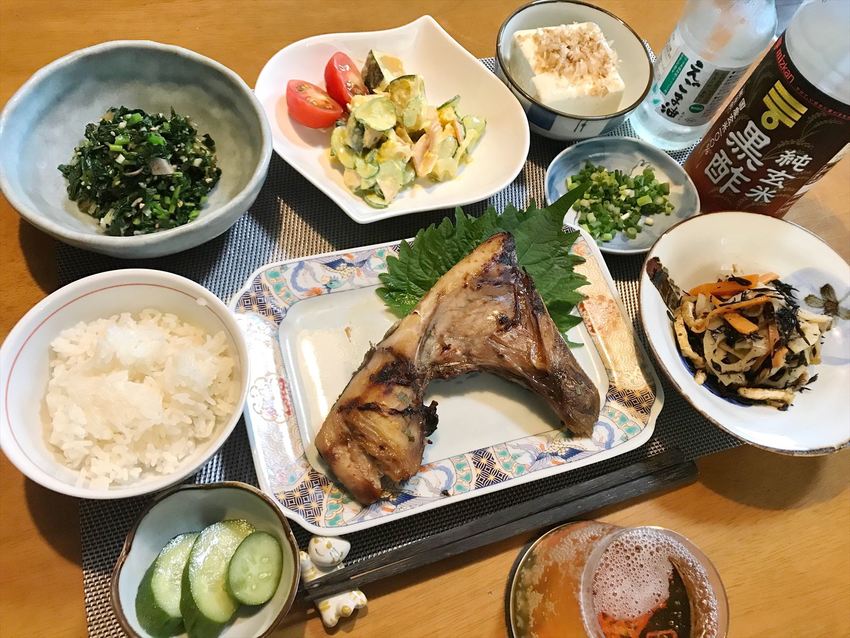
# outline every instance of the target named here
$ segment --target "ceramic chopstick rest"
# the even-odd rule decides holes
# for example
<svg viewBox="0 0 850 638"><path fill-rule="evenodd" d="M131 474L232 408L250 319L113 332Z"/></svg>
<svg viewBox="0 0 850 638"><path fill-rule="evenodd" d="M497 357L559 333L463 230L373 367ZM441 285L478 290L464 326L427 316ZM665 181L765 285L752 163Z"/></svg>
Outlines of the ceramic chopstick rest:
<svg viewBox="0 0 850 638"><path fill-rule="evenodd" d="M326 575L343 567L342 561L346 558L350 550L350 542L340 538L313 536L308 545L308 552L300 551L299 554L303 581L309 582ZM357 609L367 606L367 600L363 592L358 589L353 589L324 598L318 599L315 603L324 625L328 627L335 627L341 617L348 617Z"/></svg>
<svg viewBox="0 0 850 638"><path fill-rule="evenodd" d="M334 537L327 537L313 536L308 545L308 553L311 560L316 566L325 567L335 567L344 561L350 550L350 543L345 539Z"/></svg>

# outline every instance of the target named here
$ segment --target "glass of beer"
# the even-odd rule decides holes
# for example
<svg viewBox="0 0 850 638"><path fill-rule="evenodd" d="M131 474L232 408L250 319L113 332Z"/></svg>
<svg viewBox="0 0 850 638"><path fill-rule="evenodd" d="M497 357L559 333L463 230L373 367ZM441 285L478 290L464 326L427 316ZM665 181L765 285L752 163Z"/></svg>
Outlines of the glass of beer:
<svg viewBox="0 0 850 638"><path fill-rule="evenodd" d="M594 638L724 638L728 627L728 608L724 589L716 570L705 555L684 537L669 530L656 527L621 528L603 523L587 521L568 524L550 531L535 542L520 560L511 586L509 614L513 638L552 638L588 636Z"/></svg>

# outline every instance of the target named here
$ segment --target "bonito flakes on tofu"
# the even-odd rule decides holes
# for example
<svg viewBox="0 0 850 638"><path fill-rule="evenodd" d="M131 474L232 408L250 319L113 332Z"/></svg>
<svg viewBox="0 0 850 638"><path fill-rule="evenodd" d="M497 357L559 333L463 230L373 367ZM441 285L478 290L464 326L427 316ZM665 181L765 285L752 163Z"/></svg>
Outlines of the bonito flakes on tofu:
<svg viewBox="0 0 850 638"><path fill-rule="evenodd" d="M594 115L612 113L618 110L625 86L617 69L618 59L599 26L592 22L564 25L517 31L513 37L510 65L516 80L542 103L553 109L576 115Z"/></svg>

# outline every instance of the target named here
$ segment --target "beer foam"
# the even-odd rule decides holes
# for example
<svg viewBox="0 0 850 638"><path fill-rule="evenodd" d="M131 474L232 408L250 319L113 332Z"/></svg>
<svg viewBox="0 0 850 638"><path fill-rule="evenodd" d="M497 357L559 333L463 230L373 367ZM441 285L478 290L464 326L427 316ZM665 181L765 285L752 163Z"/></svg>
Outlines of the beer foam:
<svg viewBox="0 0 850 638"><path fill-rule="evenodd" d="M592 589L595 613L623 620L636 619L656 609L669 598L669 584L674 564L684 581L691 603L695 624L693 636L709 638L718 634L717 600L705 569L689 550L675 539L659 530L637 528L625 532L612 541L602 554L593 576Z"/></svg>

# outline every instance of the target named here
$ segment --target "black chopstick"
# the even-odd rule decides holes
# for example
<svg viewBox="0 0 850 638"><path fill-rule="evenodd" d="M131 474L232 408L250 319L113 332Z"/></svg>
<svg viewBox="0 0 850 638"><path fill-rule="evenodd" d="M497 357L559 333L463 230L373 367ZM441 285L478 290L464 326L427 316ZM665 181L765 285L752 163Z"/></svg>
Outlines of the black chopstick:
<svg viewBox="0 0 850 638"><path fill-rule="evenodd" d="M590 511L639 496L648 492L680 485L694 480L697 474L695 464L684 460L679 450L670 450L648 459L575 485L556 490L538 498L481 517L470 522L409 544L395 550L353 563L324 577L304 584L305 594L309 601L321 598L403 572L532 530L577 517Z"/></svg>

